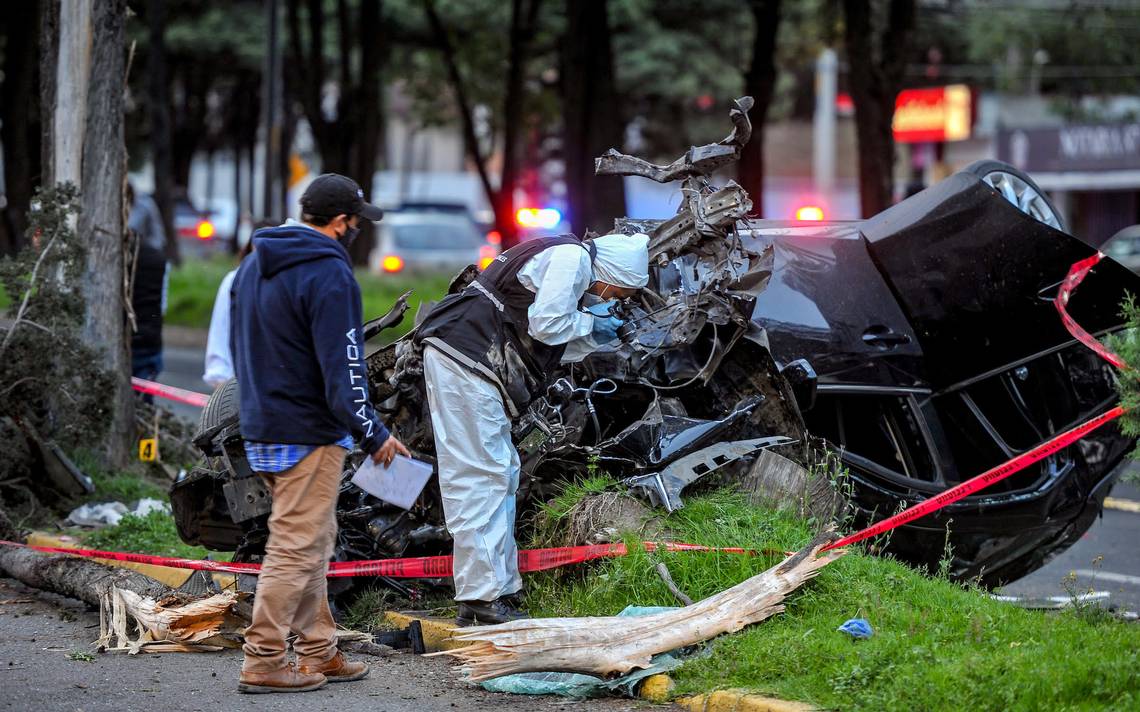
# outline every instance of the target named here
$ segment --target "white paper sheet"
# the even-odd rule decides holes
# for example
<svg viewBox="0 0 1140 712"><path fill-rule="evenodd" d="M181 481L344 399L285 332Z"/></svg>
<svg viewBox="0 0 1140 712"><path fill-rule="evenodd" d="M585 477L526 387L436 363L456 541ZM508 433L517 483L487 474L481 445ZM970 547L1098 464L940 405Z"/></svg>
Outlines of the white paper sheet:
<svg viewBox="0 0 1140 712"><path fill-rule="evenodd" d="M373 463L368 457L357 470L352 479L353 484L379 499L407 510L411 508L432 474L432 465L402 456L397 455L388 468Z"/></svg>

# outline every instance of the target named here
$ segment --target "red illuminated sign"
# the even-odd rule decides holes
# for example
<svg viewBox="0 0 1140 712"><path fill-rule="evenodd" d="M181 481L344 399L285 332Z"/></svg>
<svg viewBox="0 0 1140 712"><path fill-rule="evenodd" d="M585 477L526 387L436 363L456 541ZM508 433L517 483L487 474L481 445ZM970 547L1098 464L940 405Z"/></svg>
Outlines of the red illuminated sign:
<svg viewBox="0 0 1140 712"><path fill-rule="evenodd" d="M959 141L969 138L971 132L973 112L971 91L967 85L948 85L950 86L904 90L898 94L892 124L894 141L902 143Z"/></svg>

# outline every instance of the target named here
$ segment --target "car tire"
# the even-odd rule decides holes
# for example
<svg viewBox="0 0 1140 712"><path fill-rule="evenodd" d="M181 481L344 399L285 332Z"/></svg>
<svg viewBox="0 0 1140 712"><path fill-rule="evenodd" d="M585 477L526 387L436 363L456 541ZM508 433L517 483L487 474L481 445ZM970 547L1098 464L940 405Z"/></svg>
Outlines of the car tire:
<svg viewBox="0 0 1140 712"><path fill-rule="evenodd" d="M206 454L212 454L213 447L212 442L216 435L224 429L237 423L239 419L240 396L237 379L231 379L211 395L200 417L198 428L191 441Z"/></svg>
<svg viewBox="0 0 1140 712"><path fill-rule="evenodd" d="M1011 165L997 160L979 160L966 167L963 172L973 174L985 182L1000 195L1023 212L1059 231L1067 231L1064 223L1056 207L1030 176Z"/></svg>

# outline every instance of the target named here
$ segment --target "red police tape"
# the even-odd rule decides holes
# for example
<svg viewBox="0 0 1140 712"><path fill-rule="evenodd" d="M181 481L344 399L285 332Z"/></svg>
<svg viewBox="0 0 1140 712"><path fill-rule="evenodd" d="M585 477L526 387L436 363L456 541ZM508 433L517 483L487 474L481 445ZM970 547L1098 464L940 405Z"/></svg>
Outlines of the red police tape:
<svg viewBox="0 0 1140 712"><path fill-rule="evenodd" d="M1127 411L1119 405L1108 411L1064 432L1028 451L977 476L858 532L847 536L825 547L821 551L847 546L883 533L932 513L1010 476L1074 443L1101 426L1123 415ZM1104 255L1099 252L1072 265L1053 302L1067 330L1078 340L1118 368L1127 369L1122 359L1099 342L1075 322L1067 312L1066 307L1074 290Z"/></svg>
<svg viewBox="0 0 1140 712"><path fill-rule="evenodd" d="M1028 451L979 475L858 532L844 537L821 549L825 551L850 545L881 534L937 511L963 498L980 491L1060 451L1126 412L1120 405L1068 430ZM435 556L414 558L330 563L329 577L364 576L384 576L400 578L447 577L452 576L452 556ZM1104 256L1099 252L1072 265L1053 302L1065 327L1074 337L1117 368L1127 369L1125 362L1086 331L1067 312L1066 307L1075 289ZM622 543L519 551L520 572L533 572L608 557L625 556L628 552ZM44 547L26 547L42 551L192 569L237 573L257 573L260 565L181 559L114 552ZM208 396L134 378L132 382L134 389L204 408ZM695 551L754 554L744 549L721 549L676 543L658 544L647 542L644 547L651 552L659 548L669 551ZM2 545L27 546L1 540Z"/></svg>
<svg viewBox="0 0 1140 712"><path fill-rule="evenodd" d="M154 382L135 377L131 378L133 390L147 394L198 407L204 408L208 402L209 396L204 394Z"/></svg>
<svg viewBox="0 0 1140 712"><path fill-rule="evenodd" d="M32 545L0 540L0 545L81 557L146 564L184 569L239 574L258 574L262 565L254 563L238 563L156 556L142 554L99 550ZM431 556L413 558L334 562L329 563L328 577L383 576L393 578L431 578L452 576L452 556ZM629 551L624 543L526 550L519 551L519 568L522 573L546 570L602 558L614 558L627 555ZM643 547L648 551L725 553L744 555L763 553L785 554L778 551L758 552L741 548L717 548L677 542L644 542Z"/></svg>

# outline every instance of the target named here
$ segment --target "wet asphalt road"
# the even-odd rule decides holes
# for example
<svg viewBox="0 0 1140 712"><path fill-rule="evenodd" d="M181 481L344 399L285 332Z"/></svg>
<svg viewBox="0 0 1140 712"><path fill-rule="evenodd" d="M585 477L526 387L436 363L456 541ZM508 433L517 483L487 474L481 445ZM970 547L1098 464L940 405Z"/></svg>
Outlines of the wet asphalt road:
<svg viewBox="0 0 1140 712"><path fill-rule="evenodd" d="M1109 592L1107 605L1133 611L1140 611L1140 527L1140 486L1118 483L1110 495L1119 505L1106 508L1103 515L1077 543L1043 568L1003 589L1003 593L1031 597L1071 596L1071 592L1084 592L1090 589ZM195 344L196 337L204 341L204 336L189 332L177 332L167 337L168 345L164 353L165 369L158 379L165 384L202 392L208 390L201 379L204 355L202 347ZM177 414L196 420L200 411L196 407L171 404ZM1140 471L1140 465L1133 465L1134 471Z"/></svg>
<svg viewBox="0 0 1140 712"><path fill-rule="evenodd" d="M520 696L487 692L460 681L455 666L445 659L418 657L406 652L393 652L384 657L352 656L370 663L371 675L363 681L330 685L318 691L298 694L245 695L235 692L241 665L241 652L140 654L110 653L83 655L99 635L98 613L76 601L30 589L11 579L0 578L0 710L7 712L122 712L270 710L285 712L455 712L459 710L513 712L571 710L586 712L624 712L649 708L648 702L612 699L579 702L562 698ZM653 709L678 709L672 705Z"/></svg>

